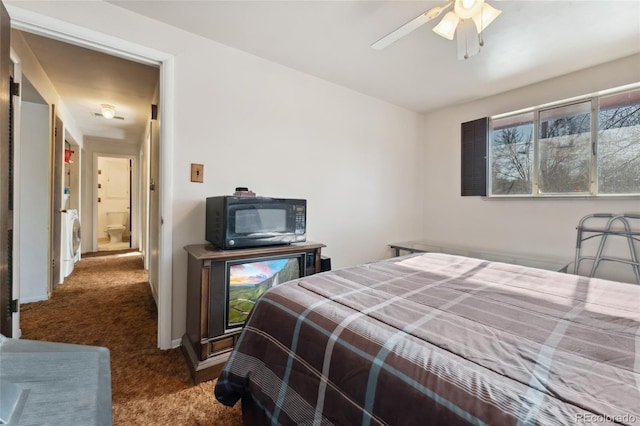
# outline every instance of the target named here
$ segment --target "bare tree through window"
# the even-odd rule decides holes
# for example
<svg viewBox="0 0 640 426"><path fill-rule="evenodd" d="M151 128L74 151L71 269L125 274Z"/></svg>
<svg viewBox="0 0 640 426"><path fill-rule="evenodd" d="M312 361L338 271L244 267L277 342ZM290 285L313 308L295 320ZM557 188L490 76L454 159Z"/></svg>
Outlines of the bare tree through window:
<svg viewBox="0 0 640 426"><path fill-rule="evenodd" d="M605 194L625 194L640 193L640 90L599 98L598 127L598 192Z"/></svg>
<svg viewBox="0 0 640 426"><path fill-rule="evenodd" d="M553 193L588 192L590 187L590 156L591 138L590 101L541 111L539 115L540 127L539 151L540 155L539 170L539 193Z"/></svg>
<svg viewBox="0 0 640 426"><path fill-rule="evenodd" d="M640 89L636 89L573 103L493 119L491 127L490 159L491 195L601 194L640 194ZM592 104L597 112L597 129L592 133Z"/></svg>
<svg viewBox="0 0 640 426"><path fill-rule="evenodd" d="M533 114L529 113L499 120L494 120L493 135L491 146L492 170L492 194L531 194L532 190L533 140Z"/></svg>

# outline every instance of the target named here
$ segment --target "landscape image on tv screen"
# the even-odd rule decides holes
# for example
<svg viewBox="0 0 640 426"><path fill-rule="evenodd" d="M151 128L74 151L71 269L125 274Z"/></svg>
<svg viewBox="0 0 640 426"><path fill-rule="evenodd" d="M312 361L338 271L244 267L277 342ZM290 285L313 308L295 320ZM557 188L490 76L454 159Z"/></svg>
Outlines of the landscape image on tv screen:
<svg viewBox="0 0 640 426"><path fill-rule="evenodd" d="M229 280L228 293L228 313L227 324L229 327L243 325L258 298L268 289L284 282L295 279L300 277L299 262L298 257L286 258L248 262L230 265L228 273Z"/></svg>

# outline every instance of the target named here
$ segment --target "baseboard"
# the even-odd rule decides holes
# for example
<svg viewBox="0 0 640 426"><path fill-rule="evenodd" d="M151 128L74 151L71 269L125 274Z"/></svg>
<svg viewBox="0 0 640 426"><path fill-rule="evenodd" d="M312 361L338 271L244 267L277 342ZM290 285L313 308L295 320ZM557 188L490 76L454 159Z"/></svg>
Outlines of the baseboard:
<svg viewBox="0 0 640 426"><path fill-rule="evenodd" d="M177 348L181 346L182 339L173 339L171 342L171 347L173 348Z"/></svg>
<svg viewBox="0 0 640 426"><path fill-rule="evenodd" d="M21 306L23 304L37 302L49 300L49 296L47 295L43 295L45 296L41 296L29 298L20 298L19 304L20 302Z"/></svg>
<svg viewBox="0 0 640 426"><path fill-rule="evenodd" d="M154 287L150 281L148 282L152 295L153 299L154 298L156 304L156 308L158 305L158 297L156 288Z"/></svg>

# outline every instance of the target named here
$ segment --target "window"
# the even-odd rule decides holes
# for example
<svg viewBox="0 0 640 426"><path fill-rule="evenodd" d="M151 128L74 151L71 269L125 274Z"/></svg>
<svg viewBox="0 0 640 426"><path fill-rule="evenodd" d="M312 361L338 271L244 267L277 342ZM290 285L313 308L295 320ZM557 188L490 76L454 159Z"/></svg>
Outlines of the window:
<svg viewBox="0 0 640 426"><path fill-rule="evenodd" d="M640 192L640 89L636 91L607 96L599 98L598 119L598 192L605 194L634 193Z"/></svg>
<svg viewBox="0 0 640 426"><path fill-rule="evenodd" d="M565 195L640 194L640 89L603 96L598 96L574 102L492 118L490 126L489 153L489 171L491 195L526 195L530 196Z"/></svg>
<svg viewBox="0 0 640 426"><path fill-rule="evenodd" d="M490 149L491 153L491 170L492 194L506 195L513 194L532 194L533 150L534 130L533 113L526 113L501 119L493 120L493 125Z"/></svg>
<svg viewBox="0 0 640 426"><path fill-rule="evenodd" d="M539 128L538 149L539 155L538 192L542 194L565 193L588 193L590 188L590 158L591 138L590 101L546 110L539 111Z"/></svg>

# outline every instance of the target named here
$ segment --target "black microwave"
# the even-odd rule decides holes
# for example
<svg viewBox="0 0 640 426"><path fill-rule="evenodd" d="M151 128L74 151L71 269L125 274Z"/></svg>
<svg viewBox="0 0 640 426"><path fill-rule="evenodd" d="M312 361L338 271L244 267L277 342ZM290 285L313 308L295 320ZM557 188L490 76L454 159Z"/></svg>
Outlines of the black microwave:
<svg viewBox="0 0 640 426"><path fill-rule="evenodd" d="M206 198L206 240L222 249L243 248L282 244L287 244L306 241L306 200L262 197L215 196Z"/></svg>

